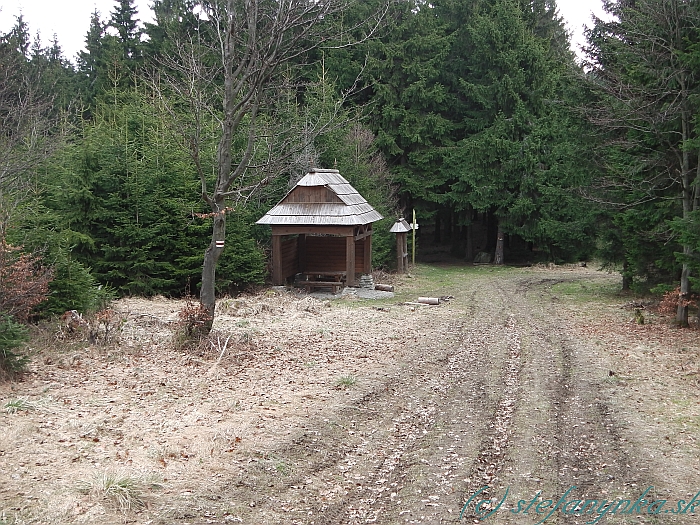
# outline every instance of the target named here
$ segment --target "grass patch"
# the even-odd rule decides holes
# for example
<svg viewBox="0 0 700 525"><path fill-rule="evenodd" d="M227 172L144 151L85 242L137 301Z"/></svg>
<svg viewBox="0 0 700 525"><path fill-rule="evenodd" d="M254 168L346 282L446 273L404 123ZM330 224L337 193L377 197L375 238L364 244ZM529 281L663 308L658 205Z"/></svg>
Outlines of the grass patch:
<svg viewBox="0 0 700 525"><path fill-rule="evenodd" d="M691 407L691 406L697 401L686 398L674 398L670 400L673 404L686 409Z"/></svg>
<svg viewBox="0 0 700 525"><path fill-rule="evenodd" d="M321 327L321 328L316 329L316 333L320 335L323 339L328 339L332 337L332 333L330 329L325 328Z"/></svg>
<svg viewBox="0 0 700 525"><path fill-rule="evenodd" d="M152 478L143 479L139 477L134 477L119 473L106 473L96 473L90 480L82 480L78 482L77 489L81 494L89 495L95 499L107 501L123 512L145 508L146 504L145 495L150 490L162 487Z"/></svg>
<svg viewBox="0 0 700 525"><path fill-rule="evenodd" d="M394 297L367 301L363 300L345 303L350 308L365 307L369 305L377 307L389 307L398 303L414 301L420 296L436 297L445 296L459 296L471 277L488 274L493 271L499 272L511 270L506 267L475 267L467 265L436 265L420 263L413 266L407 274L394 275L391 282L394 286Z"/></svg>
<svg viewBox="0 0 700 525"><path fill-rule="evenodd" d="M357 377L350 375L346 376L342 376L336 381L335 385L337 389L345 389L349 388L353 386L357 383Z"/></svg>
<svg viewBox="0 0 700 525"><path fill-rule="evenodd" d="M579 303L596 302L612 302L619 301L619 295L621 288L619 284L614 282L608 282L581 280L576 281L555 283L551 288L552 292Z"/></svg>
<svg viewBox="0 0 700 525"><path fill-rule="evenodd" d="M700 427L700 416L680 416L673 419L674 423L687 427L693 430L693 431L697 431Z"/></svg>
<svg viewBox="0 0 700 525"><path fill-rule="evenodd" d="M291 465L284 461L278 461L275 465L275 470L280 474L283 476L288 476L291 472L292 468Z"/></svg>
<svg viewBox="0 0 700 525"><path fill-rule="evenodd" d="M36 409L36 405L29 401L21 398L16 398L18 399L13 399L4 404L4 408L5 412L12 414L22 411L31 411Z"/></svg>
<svg viewBox="0 0 700 525"><path fill-rule="evenodd" d="M619 384L620 378L616 375L607 375L603 378L602 382L614 385Z"/></svg>

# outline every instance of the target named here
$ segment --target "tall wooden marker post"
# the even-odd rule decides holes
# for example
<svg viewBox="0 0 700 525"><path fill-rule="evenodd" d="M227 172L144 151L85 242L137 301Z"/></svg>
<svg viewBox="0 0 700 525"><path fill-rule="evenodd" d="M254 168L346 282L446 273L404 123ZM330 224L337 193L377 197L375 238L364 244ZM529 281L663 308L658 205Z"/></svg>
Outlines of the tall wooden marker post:
<svg viewBox="0 0 700 525"><path fill-rule="evenodd" d="M411 225L412 233L412 265L415 265L416 239L416 230L418 229L418 225L416 221L416 216L415 209L413 209L413 220Z"/></svg>

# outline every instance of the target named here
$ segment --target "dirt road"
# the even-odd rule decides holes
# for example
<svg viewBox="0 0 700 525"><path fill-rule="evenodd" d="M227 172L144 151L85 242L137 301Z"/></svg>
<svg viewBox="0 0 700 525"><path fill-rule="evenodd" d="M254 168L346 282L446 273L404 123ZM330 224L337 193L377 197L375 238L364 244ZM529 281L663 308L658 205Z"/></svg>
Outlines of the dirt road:
<svg viewBox="0 0 700 525"><path fill-rule="evenodd" d="M163 478L141 509L120 511L94 493L70 496L71 479L44 478L36 487L55 491L53 499L37 495L38 503L26 505L9 489L0 492L17 523L53 523L47 509L59 509L64 523L247 523L251 524L470 523L699 523L700 497L698 438L700 425L697 372L697 333L673 331L657 322L647 329L629 323L634 313L621 308L624 298L596 301L593 295L616 287L614 276L585 269L495 271L487 268L477 271L446 270L434 284L435 295L455 295L440 307L334 305L310 303L313 330L302 329L286 316L264 319L277 329L258 333L256 349L212 366L212 356L192 365L185 356L169 355L190 371L155 373L158 360L148 353L117 362L109 372L71 383L66 379L76 367L36 372L35 383L53 381L56 405L78 395L86 399L86 383L100 384L123 404L111 414L85 407L83 417L96 422L101 450L85 446L72 481L105 467L157 472ZM23 444L2 445L7 474L18 471ZM27 416L36 427L67 429L47 422L59 412L50 408ZM305 357L293 361L279 357L281 345L292 346L306 344ZM678 363L695 363L695 373L675 374ZM101 353L82 357L93 366L110 359ZM38 384L14 385L39 399ZM156 384L148 401L132 393ZM262 322L267 308L260 308L247 322ZM231 322L241 327L240 308L231 314ZM17 416L4 415L0 422L17 425ZM153 424L130 433L146 416ZM55 450L46 465L62 464ZM136 367L138 382L126 380Z"/></svg>
<svg viewBox="0 0 700 525"><path fill-rule="evenodd" d="M460 300L455 300L443 326L434 327L428 343L416 349L364 398L318 422L280 453L295 465L295 474L283 480L269 480L259 472L248 471L229 489L255 507L244 521L252 523L442 523L473 522L506 499L487 519L494 523L534 523L544 519L551 523L585 523L605 516L606 505L601 501L577 518L575 504L556 512L546 505L536 508L543 499L557 501L572 487L576 487L564 501L587 500L636 501L645 488L655 484L655 477L621 436L621 422L601 385L610 372L592 347L572 336L568 320L557 312L556 300L548 291L553 282L576 278L565 274L554 279L540 276L499 275L467 285ZM629 509L633 520L648 519L647 507L634 509L625 505L608 509L609 517ZM478 492L478 497L464 510L465 501ZM494 498L492 502L474 508L479 501ZM662 498L655 493L648 503Z"/></svg>

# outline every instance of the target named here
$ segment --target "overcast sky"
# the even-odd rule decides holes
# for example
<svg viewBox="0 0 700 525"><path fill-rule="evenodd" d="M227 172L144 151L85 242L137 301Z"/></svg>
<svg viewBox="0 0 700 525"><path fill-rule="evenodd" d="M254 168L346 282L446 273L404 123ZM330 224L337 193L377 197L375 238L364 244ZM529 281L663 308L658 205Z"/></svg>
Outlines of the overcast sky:
<svg viewBox="0 0 700 525"><path fill-rule="evenodd" d="M115 5L115 0L0 0L0 32L8 32L14 24L16 16L22 13L32 35L39 31L44 45L48 45L55 33L66 57L74 60L76 54L83 49L92 13L96 8L104 21L108 18ZM567 22L568 29L573 33L573 45L578 46L583 42L582 31L584 25L590 25L590 13L602 14L601 0L559 0L557 4L560 12ZM150 6L152 0L135 0L141 22L152 21Z"/></svg>

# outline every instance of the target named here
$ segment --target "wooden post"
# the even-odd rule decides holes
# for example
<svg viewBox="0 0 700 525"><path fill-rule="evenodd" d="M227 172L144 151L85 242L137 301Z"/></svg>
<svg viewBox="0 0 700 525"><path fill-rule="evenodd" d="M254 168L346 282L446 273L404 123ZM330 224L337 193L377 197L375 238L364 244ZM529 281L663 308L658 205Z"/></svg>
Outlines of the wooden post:
<svg viewBox="0 0 700 525"><path fill-rule="evenodd" d="M416 231L417 227L416 220L416 216L415 209L413 209L412 235L412 264L415 265L416 240Z"/></svg>
<svg viewBox="0 0 700 525"><path fill-rule="evenodd" d="M408 272L409 261L408 256L409 258L408 245L408 236L407 232L402 235L403 241L403 268L404 272Z"/></svg>
<svg viewBox="0 0 700 525"><path fill-rule="evenodd" d="M281 242L281 236L273 234L272 237L272 284L278 286L284 284L284 281L282 275L282 265Z"/></svg>
<svg viewBox="0 0 700 525"><path fill-rule="evenodd" d="M498 227L497 236L496 248L495 253L494 264L499 265L504 264L504 233L501 227Z"/></svg>
<svg viewBox="0 0 700 525"><path fill-rule="evenodd" d="M371 264L372 264L371 258L372 246L372 239L371 230L370 230L364 240L364 259L363 263L364 267L364 274L371 274L372 270ZM371 228L371 225L368 227Z"/></svg>
<svg viewBox="0 0 700 525"><path fill-rule="evenodd" d="M405 269L404 267L405 249L405 240L406 236L405 233L396 233L396 242L397 264L397 273L404 273Z"/></svg>
<svg viewBox="0 0 700 525"><path fill-rule="evenodd" d="M350 232L352 233L346 237L346 286L355 286L355 237L354 232Z"/></svg>

